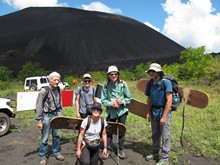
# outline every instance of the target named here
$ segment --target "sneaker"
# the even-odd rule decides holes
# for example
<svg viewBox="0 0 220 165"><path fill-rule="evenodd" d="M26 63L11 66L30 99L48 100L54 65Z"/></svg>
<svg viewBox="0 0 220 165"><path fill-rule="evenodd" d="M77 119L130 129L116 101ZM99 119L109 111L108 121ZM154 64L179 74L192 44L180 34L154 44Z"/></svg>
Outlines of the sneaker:
<svg viewBox="0 0 220 165"><path fill-rule="evenodd" d="M65 160L64 156L60 155L62 154L56 154L58 155L54 155L54 158L58 160L63 161Z"/></svg>
<svg viewBox="0 0 220 165"><path fill-rule="evenodd" d="M159 153L153 153L151 154L146 156L145 159L147 161L151 161L159 158Z"/></svg>
<svg viewBox="0 0 220 165"><path fill-rule="evenodd" d="M124 159L127 158L127 157L123 151L124 150L120 150L118 154L118 156L120 159Z"/></svg>
<svg viewBox="0 0 220 165"><path fill-rule="evenodd" d="M40 165L47 165L47 158L44 158L40 160Z"/></svg>
<svg viewBox="0 0 220 165"><path fill-rule="evenodd" d="M160 160L156 165L169 165L169 162L168 161L164 161Z"/></svg>

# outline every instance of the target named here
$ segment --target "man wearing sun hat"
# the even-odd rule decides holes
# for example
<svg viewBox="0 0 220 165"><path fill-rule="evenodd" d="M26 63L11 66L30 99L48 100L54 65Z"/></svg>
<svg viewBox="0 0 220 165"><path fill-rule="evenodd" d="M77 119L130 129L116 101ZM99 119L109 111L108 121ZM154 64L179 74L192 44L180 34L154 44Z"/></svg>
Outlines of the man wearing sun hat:
<svg viewBox="0 0 220 165"><path fill-rule="evenodd" d="M150 77L151 81L148 81L146 88L145 95L148 96L147 105L147 113L146 117L148 122L151 122L152 136L152 153L144 158L148 161L153 160L159 160L157 164L158 165L168 165L169 163L170 141L170 134L171 114L172 94L173 90L172 89L172 85L170 80L162 80L163 78L164 73L160 65L156 63L152 63L149 68L146 72ZM162 88L162 81L164 81L165 85L165 89ZM162 146L160 146L160 142L162 138ZM160 148L161 148L160 156L159 154Z"/></svg>

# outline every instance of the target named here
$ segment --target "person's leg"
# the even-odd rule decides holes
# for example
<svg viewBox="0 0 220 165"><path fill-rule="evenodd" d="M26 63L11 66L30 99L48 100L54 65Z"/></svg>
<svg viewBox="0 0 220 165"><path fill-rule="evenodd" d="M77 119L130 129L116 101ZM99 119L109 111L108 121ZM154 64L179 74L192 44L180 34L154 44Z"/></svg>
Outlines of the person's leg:
<svg viewBox="0 0 220 165"><path fill-rule="evenodd" d="M111 151L112 151L112 143L113 135L111 134L107 134L107 142L108 150ZM106 121L114 122L117 120L115 119L106 118Z"/></svg>
<svg viewBox="0 0 220 165"><path fill-rule="evenodd" d="M39 155L41 159L47 158L48 156L48 139L50 131L50 119L48 115L49 114L44 114L43 119L43 128L41 132L41 139L40 144Z"/></svg>
<svg viewBox="0 0 220 165"><path fill-rule="evenodd" d="M122 150L124 149L124 146L125 136L119 136L119 149ZM117 122L124 124L125 125L128 113L127 113L123 114L123 115L119 117L119 121Z"/></svg>
<svg viewBox="0 0 220 165"><path fill-rule="evenodd" d="M80 162L80 164L85 165L90 165L90 152L86 146L82 149L82 154L79 160Z"/></svg>
<svg viewBox="0 0 220 165"><path fill-rule="evenodd" d="M60 129L52 129L52 150L54 157L58 160L64 161L62 160L66 159L60 154L61 149L60 144ZM59 110L56 115L51 114L50 116L50 120L51 119L54 117L63 115L62 114Z"/></svg>
<svg viewBox="0 0 220 165"><path fill-rule="evenodd" d="M162 145L161 156L160 160L166 162L168 162L169 158L170 146L170 130L171 118L171 114L168 114L166 120L166 124L163 126L161 126L162 140Z"/></svg>
<svg viewBox="0 0 220 165"><path fill-rule="evenodd" d="M117 152L117 156L118 154L119 158L123 159L127 158L127 157L124 152L123 150L124 148L125 136L118 136L119 140L118 144L119 146L119 150ZM128 113L127 113L123 114L123 115L119 117L118 122L124 124L125 125Z"/></svg>
<svg viewBox="0 0 220 165"><path fill-rule="evenodd" d="M160 135L161 137L160 128L160 121L152 119L151 122L152 138L152 153L148 155L147 155L145 159L148 161L155 160L155 159L159 159L160 142Z"/></svg>
<svg viewBox="0 0 220 165"><path fill-rule="evenodd" d="M91 156L90 154L91 158L90 161L91 159L90 165L98 165L99 155L100 148L99 146L97 150L91 150L90 152Z"/></svg>

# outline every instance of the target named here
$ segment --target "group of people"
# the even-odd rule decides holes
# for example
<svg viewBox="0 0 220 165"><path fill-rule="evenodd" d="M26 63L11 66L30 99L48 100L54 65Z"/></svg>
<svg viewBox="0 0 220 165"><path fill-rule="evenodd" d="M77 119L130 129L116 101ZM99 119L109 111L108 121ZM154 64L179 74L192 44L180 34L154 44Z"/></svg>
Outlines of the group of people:
<svg viewBox="0 0 220 165"><path fill-rule="evenodd" d="M107 74L107 80L103 85L100 99L95 98L95 89L90 84L92 80L91 75L87 73L83 75L83 85L76 90L76 118L83 118L78 137L76 156L77 156L81 164L85 165L89 164L94 165L98 164L100 148L102 151L102 158L106 160L113 150L112 134L108 133L106 129L107 125L107 121L125 124L129 110L128 110L127 106L131 101L131 95L127 83L120 79L120 72L116 66L113 65L108 67ZM146 156L146 161L155 160L159 160L156 165L164 165L169 164L170 138L171 107L172 101L172 86L170 80L165 80L165 90L161 89L163 73L160 65L156 63L152 63L146 72L150 77L151 81L147 82L145 94L148 98L147 103L147 113L146 118L148 122L151 122L152 136L152 153ZM40 159L40 164L43 165L47 164L48 152L48 139L50 131L50 121L53 117L62 115L61 96L58 85L61 77L59 73L53 71L49 76L49 88L42 88L38 96L36 106L36 115L37 125L41 131L41 136L39 153ZM55 159L63 161L64 157L60 152L60 146L59 129L52 129L52 152ZM120 159L124 159L127 157L124 151L125 136L119 136L118 147L119 149L115 152ZM105 112L106 119L102 119L100 116L102 112L102 106L106 107ZM100 138L102 138L103 144L102 149L100 143Z"/></svg>

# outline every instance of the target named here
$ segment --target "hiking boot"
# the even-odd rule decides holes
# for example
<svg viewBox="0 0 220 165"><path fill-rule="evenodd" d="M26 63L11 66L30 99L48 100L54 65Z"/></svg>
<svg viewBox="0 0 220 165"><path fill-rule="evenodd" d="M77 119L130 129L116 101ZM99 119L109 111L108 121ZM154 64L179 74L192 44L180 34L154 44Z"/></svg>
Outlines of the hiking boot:
<svg viewBox="0 0 220 165"><path fill-rule="evenodd" d="M44 158L40 160L40 165L47 165L47 158Z"/></svg>
<svg viewBox="0 0 220 165"><path fill-rule="evenodd" d="M123 151L124 150L120 150L118 154L118 156L120 159L124 159L127 158L127 157Z"/></svg>
<svg viewBox="0 0 220 165"><path fill-rule="evenodd" d="M58 155L54 155L54 158L60 161L64 161L65 160L64 156L60 155L62 154L56 154Z"/></svg>
<svg viewBox="0 0 220 165"><path fill-rule="evenodd" d="M153 153L151 154L146 156L145 159L147 161L151 161L157 159L159 159L159 153Z"/></svg>
<svg viewBox="0 0 220 165"><path fill-rule="evenodd" d="M160 160L156 165L169 165L169 162L168 161L164 161Z"/></svg>

